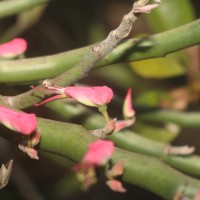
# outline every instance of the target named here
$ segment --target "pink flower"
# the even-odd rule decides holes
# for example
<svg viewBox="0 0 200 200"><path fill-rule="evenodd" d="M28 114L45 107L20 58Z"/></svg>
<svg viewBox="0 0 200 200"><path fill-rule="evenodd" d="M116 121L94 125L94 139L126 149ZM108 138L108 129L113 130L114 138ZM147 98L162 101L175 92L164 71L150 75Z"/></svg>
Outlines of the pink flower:
<svg viewBox="0 0 200 200"><path fill-rule="evenodd" d="M79 87L71 86L64 88L58 86L54 86L49 80L44 80L43 85L45 88L45 93L48 94L58 94L43 101L38 104L35 106L39 106L50 101L55 100L61 98L71 98L79 102L88 106L97 107L104 117L107 123L108 121L109 123L109 117L107 111L107 105L111 100L113 97L113 93L112 89L106 86L85 87ZM31 87L34 88L34 86Z"/></svg>
<svg viewBox="0 0 200 200"><path fill-rule="evenodd" d="M111 157L113 153L114 149L114 145L112 141L100 140L94 142L89 144L88 146L88 150L84 157L83 158L81 162L83 164L85 164L89 166L100 166L105 164Z"/></svg>
<svg viewBox="0 0 200 200"><path fill-rule="evenodd" d="M127 94L124 101L123 108L123 114L125 119L129 118L133 118L135 116L135 112L132 106L132 90L130 87L127 92Z"/></svg>
<svg viewBox="0 0 200 200"><path fill-rule="evenodd" d="M83 184L82 188L85 190L87 189L97 181L95 170L95 167L105 165L108 160L111 159L114 149L114 145L112 141L100 140L98 140L88 145L88 150L84 157L83 158L80 164L75 165L73 168L74 171L77 172L76 176ZM119 192L126 192L126 190L122 185L120 181L113 179L117 176L119 176L123 174L124 168L124 161L122 160L115 164L109 171L106 165L105 170L107 179L106 183L110 188L111 190Z"/></svg>
<svg viewBox="0 0 200 200"><path fill-rule="evenodd" d="M122 185L120 181L113 179L114 180L110 180L106 181L106 183L111 190L118 192L123 192L121 193L126 192L126 190Z"/></svg>
<svg viewBox="0 0 200 200"><path fill-rule="evenodd" d="M35 114L29 114L22 112L18 112L9 108L3 107L5 106L0 106L0 122L6 126L7 127L11 129L21 133L25 135L29 135L35 131L36 131L37 125L36 117Z"/></svg>
<svg viewBox="0 0 200 200"><path fill-rule="evenodd" d="M95 87L66 87L65 90L65 94L70 97L74 99L79 102L88 106L98 107L101 106L106 105L110 102L113 97L113 90L106 86L97 86Z"/></svg>
<svg viewBox="0 0 200 200"><path fill-rule="evenodd" d="M71 98L79 102L88 106L97 107L101 108L101 107L105 106L110 102L113 97L113 93L112 89L106 86L85 87L81 87L71 86L63 88L61 87L52 85L49 81L50 80L45 80L43 83L44 88L45 86L45 93L48 94L58 94L58 95L51 97L38 104L35 105L38 106L48 102L54 100L61 98ZM34 86L31 87L34 88Z"/></svg>
<svg viewBox="0 0 200 200"><path fill-rule="evenodd" d="M2 44L0 44L0 56L3 57L11 58L19 55L23 53L27 50L27 43L24 39L20 38L16 38L6 43Z"/></svg>
<svg viewBox="0 0 200 200"><path fill-rule="evenodd" d="M77 172L76 174L78 179L83 183L83 189L87 189L98 180L96 178L95 167L99 166L103 166L111 157L113 153L114 149L114 145L112 141L100 140L98 140L88 145L88 150L83 158L81 162L73 167L73 171Z"/></svg>

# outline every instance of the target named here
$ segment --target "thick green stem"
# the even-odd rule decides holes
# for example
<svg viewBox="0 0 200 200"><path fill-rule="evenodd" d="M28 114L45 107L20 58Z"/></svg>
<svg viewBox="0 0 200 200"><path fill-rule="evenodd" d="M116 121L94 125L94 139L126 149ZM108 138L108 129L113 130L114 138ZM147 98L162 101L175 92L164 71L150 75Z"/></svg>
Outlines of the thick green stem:
<svg viewBox="0 0 200 200"><path fill-rule="evenodd" d="M144 188L166 199L172 199L177 192L181 192L191 200L195 194L200 187L200 182L195 179L180 173L166 165L160 160L141 155L124 150L116 148L113 158L114 163L117 163L118 161L123 159L125 162L125 171L122 177L124 181ZM90 135L88 131L79 125L71 124L44 119L38 118L38 128L41 132L41 138L40 142L38 146L39 150L48 152L63 156L75 162L79 162L86 151L88 143L95 141L96 139L94 136ZM132 145L126 141L126 146ZM146 144L143 145L147 146Z"/></svg>
<svg viewBox="0 0 200 200"><path fill-rule="evenodd" d="M116 148L113 158L114 164L120 160L125 160L125 171L122 177L124 181L133 184L137 185L157 194L165 199L172 199L174 195L178 192L183 192L186 197L192 198L200 187L200 182L195 179L180 173L166 165L162 161L145 156L140 155ZM84 129L81 126L59 122L43 119L38 119L38 124L42 134L41 138L41 142L39 144L39 149L45 151L54 153L68 158L76 162L79 162L86 151L87 147L87 144L97 139L91 135Z"/></svg>
<svg viewBox="0 0 200 200"><path fill-rule="evenodd" d="M109 136L109 139L113 140L118 147L134 152L139 153L150 156L156 157L162 160L166 163L173 167L186 173L195 176L200 176L200 157L196 155L186 156L169 156L165 155L164 150L167 144L149 139L142 136L131 131L123 131ZM55 101L45 105L50 109L61 116L66 120L69 121L80 116L84 116L84 120L82 122L83 126L91 129L95 129L106 126L103 117L99 115L87 110L86 107L79 105L74 106L69 104L64 103L60 101ZM189 117L192 113L185 113L185 118ZM199 118L200 120L200 113Z"/></svg>
<svg viewBox="0 0 200 200"><path fill-rule="evenodd" d="M33 8L33 7L41 4L44 3L48 2L50 0L10 0L6 1L1 1L0 4L0 19L4 18L5 17L19 13L25 10Z"/></svg>
<svg viewBox="0 0 200 200"><path fill-rule="evenodd" d="M130 131L123 131L125 132L118 133L111 136L109 136L109 139L113 140L118 147L134 152L139 153L150 156L156 157L160 159L171 166L181 171L194 176L199 176L200 174L200 167L199 163L200 161L200 157L196 155L184 156L172 156L166 155L164 152L165 147L166 149L167 144L149 139L141 136Z"/></svg>
<svg viewBox="0 0 200 200"><path fill-rule="evenodd" d="M145 37L138 39L129 39L122 43L117 47L97 64L96 66L99 67L115 63L126 62L158 57L162 57L170 53L195 45L200 44L200 39L199 35L200 31L200 20L197 20L189 24L179 27L175 29L151 36ZM84 54L88 51L90 47L86 47L54 55L41 57L10 61L1 61L0 76L0 82L9 83L32 81L40 80L53 77L71 68L80 61Z"/></svg>
<svg viewBox="0 0 200 200"><path fill-rule="evenodd" d="M198 112L184 112L165 110L159 110L157 111L149 111L139 114L138 117L140 119L151 122L162 123L171 122L181 126L182 127L190 127L195 128L200 127L200 113Z"/></svg>

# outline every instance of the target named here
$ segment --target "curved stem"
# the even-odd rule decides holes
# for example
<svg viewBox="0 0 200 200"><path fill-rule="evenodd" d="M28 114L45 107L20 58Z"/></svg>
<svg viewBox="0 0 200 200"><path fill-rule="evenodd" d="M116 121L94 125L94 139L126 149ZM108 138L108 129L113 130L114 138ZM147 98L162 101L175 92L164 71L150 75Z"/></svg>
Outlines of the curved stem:
<svg viewBox="0 0 200 200"><path fill-rule="evenodd" d="M171 122L181 126L182 127L191 127L195 128L200 127L200 113L198 112L189 112L177 111L163 110L160 110L156 111L148 111L137 115L139 119L151 122L162 123Z"/></svg>
<svg viewBox="0 0 200 200"><path fill-rule="evenodd" d="M148 157L126 151L118 148L116 148L113 158L114 163L118 162L118 161L123 159L125 162L125 171L122 177L124 181L129 182L127 183L135 184L157 194L158 195L166 199L172 199L177 192L181 192L190 199L195 195L197 191L200 187L200 182L195 179L180 173L166 165L162 161ZM79 162L86 151L87 147L87 144L97 139L91 135L84 129L81 126L59 122L43 119L38 119L38 125L42 133L41 137L41 141L39 144L39 149L66 157L76 162Z"/></svg>
<svg viewBox="0 0 200 200"><path fill-rule="evenodd" d="M162 160L166 163L175 168L181 171L194 176L200 176L200 157L196 155L186 156L169 156L165 155L164 150L167 144L162 142L155 141L144 137L131 131L123 131L112 135L108 137L111 141L112 139L118 147L134 152L150 156L156 157ZM84 120L82 122L83 126L91 129L95 129L106 126L103 117L100 115L87 110L85 106L79 105L74 106L69 104L66 104L60 101L55 101L45 105L48 108L61 116L66 120L70 120L76 118L80 116L84 116ZM185 118L191 115L191 113L184 114ZM200 119L200 113L199 115L199 121Z"/></svg>
<svg viewBox="0 0 200 200"><path fill-rule="evenodd" d="M194 45L200 44L200 39L199 35L200 29L200 19L193 22L175 29L151 36L145 37L138 39L130 39L123 42L104 58L99 62L97 63L96 67L99 67L115 63L126 62L141 60L145 59L158 57L162 57L168 54ZM77 49L49 56L45 56L41 57L18 60L8 61L1 61L0 76L0 82L7 83L24 82L41 80L55 76L71 68L80 61L83 56L89 49L93 45L86 47Z"/></svg>
<svg viewBox="0 0 200 200"><path fill-rule="evenodd" d="M136 13L135 14L135 10L148 4L149 0L139 0L134 2L131 11L123 17L121 22L117 28L109 33L107 37L101 42L90 48L81 61L72 68L62 73L53 79L48 81L52 84L62 86L70 85L82 78L84 78L89 72L91 70L95 67L98 61L99 61L113 50L118 45L121 40L128 36L132 28L133 23L137 20L140 14ZM17 108L25 108L33 105L41 101L41 96L43 92L40 92L44 89L43 84L39 86L22 94L12 97L6 97L2 100L4 100L11 106Z"/></svg>
<svg viewBox="0 0 200 200"><path fill-rule="evenodd" d="M118 133L108 137L109 139L113 140L118 147L125 149L129 151L138 153L150 156L156 157L160 159L169 165L175 168L176 169L191 175L195 176L199 176L200 174L200 168L199 164L200 160L200 157L196 155L184 156L173 156L165 155L164 150L167 144L149 139L141 136L140 135L130 131L123 131L125 132Z"/></svg>
<svg viewBox="0 0 200 200"><path fill-rule="evenodd" d="M115 148L115 152L112 160L114 164L121 160L125 160L125 171L122 177L124 181L144 188L166 199L172 199L177 193L181 193L187 198L192 199L195 195L200 187L200 181L185 175L164 164L161 160L141 155L117 148ZM41 139L37 149L56 154L67 158L75 162L79 162L81 160L87 149L87 145L97 139L94 136L90 135L88 131L79 125L71 124L44 119L38 118L38 128L41 132Z"/></svg>
<svg viewBox="0 0 200 200"><path fill-rule="evenodd" d="M44 3L48 2L50 0L11 0L7 1L1 1L0 4L0 19L4 18L5 17L9 17L7 16L13 15L25 10L29 9L33 7L41 4Z"/></svg>

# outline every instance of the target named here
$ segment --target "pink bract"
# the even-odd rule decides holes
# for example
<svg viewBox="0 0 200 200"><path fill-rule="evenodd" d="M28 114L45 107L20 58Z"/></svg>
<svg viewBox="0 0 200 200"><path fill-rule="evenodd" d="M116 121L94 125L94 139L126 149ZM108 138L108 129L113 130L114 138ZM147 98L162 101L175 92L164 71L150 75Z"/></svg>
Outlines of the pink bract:
<svg viewBox="0 0 200 200"><path fill-rule="evenodd" d="M14 57L23 53L27 50L27 43L24 39L20 38L16 38L6 43L2 44L0 44L0 56L5 57Z"/></svg>
<svg viewBox="0 0 200 200"><path fill-rule="evenodd" d="M121 182L117 180L113 180L115 179L106 181L106 183L109 187L111 190L118 192L123 192L121 193L126 192L126 189L123 187Z"/></svg>
<svg viewBox="0 0 200 200"><path fill-rule="evenodd" d="M114 151L114 145L112 141L100 140L94 142L89 144L88 146L88 150L84 157L83 158L82 163L87 165L96 166L100 166L105 164L111 157Z"/></svg>
<svg viewBox="0 0 200 200"><path fill-rule="evenodd" d="M109 177L114 178L114 177L122 175L124 171L124 164L125 162L126 161L122 160L120 161L114 165L111 169L111 170L108 171L108 173Z"/></svg>
<svg viewBox="0 0 200 200"><path fill-rule="evenodd" d="M133 118L135 114L135 112L132 106L132 90L133 89L129 88L126 95L123 106L123 114L125 118Z"/></svg>
<svg viewBox="0 0 200 200"><path fill-rule="evenodd" d="M110 102L113 97L113 93L112 89L106 86L98 86L94 87L66 87L65 90L65 94L70 97L74 99L79 102L88 106L98 107L99 106L106 105Z"/></svg>
<svg viewBox="0 0 200 200"><path fill-rule="evenodd" d="M29 114L22 112L18 112L9 108L3 107L5 106L0 106L0 122L9 128L16 131L21 133L25 135L29 135L35 131L37 127L37 123L35 114Z"/></svg>
<svg viewBox="0 0 200 200"><path fill-rule="evenodd" d="M118 121L115 123L115 127L114 132L118 132L123 129L125 128L133 125L135 121L135 118L131 119Z"/></svg>
<svg viewBox="0 0 200 200"><path fill-rule="evenodd" d="M30 148L26 146L19 144L18 146L20 150L24 152L25 154L26 152L28 156L33 159L39 160L39 158L37 152L34 148Z"/></svg>

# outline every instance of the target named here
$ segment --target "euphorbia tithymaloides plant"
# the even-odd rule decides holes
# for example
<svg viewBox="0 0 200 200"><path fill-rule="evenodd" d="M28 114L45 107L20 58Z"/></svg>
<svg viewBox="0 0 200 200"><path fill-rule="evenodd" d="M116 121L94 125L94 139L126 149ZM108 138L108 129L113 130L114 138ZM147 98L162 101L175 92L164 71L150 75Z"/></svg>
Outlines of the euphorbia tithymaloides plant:
<svg viewBox="0 0 200 200"><path fill-rule="evenodd" d="M115 179L117 176L122 175L124 168L124 166L123 161L121 161L115 165L110 169L109 168L109 161L111 160L114 150L114 143L111 141L101 140L99 140L88 144L88 149L86 153L83 157L80 163L75 165L73 169L76 173L77 177L82 183L82 187L85 191L86 190L97 181L96 172L96 168L102 169L101 170L105 176L107 178L106 183L110 189L114 191L121 192L125 192L126 190L122 185L120 181Z"/></svg>

